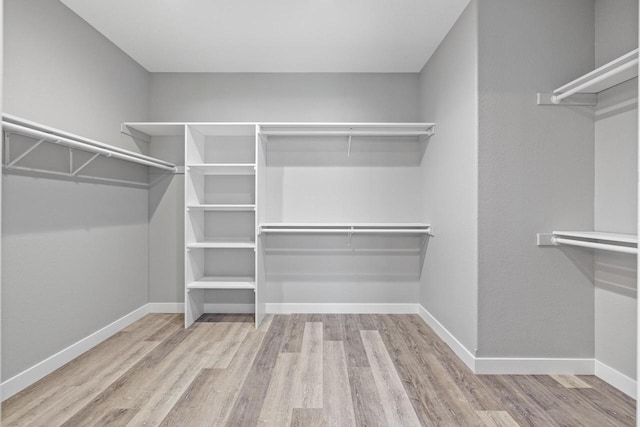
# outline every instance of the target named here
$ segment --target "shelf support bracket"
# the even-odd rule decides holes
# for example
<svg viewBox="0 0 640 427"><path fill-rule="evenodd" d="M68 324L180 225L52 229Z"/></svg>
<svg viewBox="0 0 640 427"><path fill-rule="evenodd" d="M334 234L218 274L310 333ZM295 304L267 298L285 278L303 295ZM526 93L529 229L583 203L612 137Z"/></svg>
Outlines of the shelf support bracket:
<svg viewBox="0 0 640 427"><path fill-rule="evenodd" d="M10 158L10 136L9 132L4 132L4 150L5 148L4 155L4 165L7 169Z"/></svg>
<svg viewBox="0 0 640 427"><path fill-rule="evenodd" d="M7 158L8 163L6 167L9 169L15 165L18 162L24 158L29 154L32 152L43 143L47 140L41 139L38 141L28 149L20 155L13 160L9 162L9 159Z"/></svg>
<svg viewBox="0 0 640 427"><path fill-rule="evenodd" d="M75 176L82 170L87 166L94 160L101 155L98 153L96 153L88 160L80 166L74 171L72 171L71 176Z"/></svg>
<svg viewBox="0 0 640 427"><path fill-rule="evenodd" d="M348 141L348 157L350 157L351 150L352 136L352 129L350 129L350 131Z"/></svg>

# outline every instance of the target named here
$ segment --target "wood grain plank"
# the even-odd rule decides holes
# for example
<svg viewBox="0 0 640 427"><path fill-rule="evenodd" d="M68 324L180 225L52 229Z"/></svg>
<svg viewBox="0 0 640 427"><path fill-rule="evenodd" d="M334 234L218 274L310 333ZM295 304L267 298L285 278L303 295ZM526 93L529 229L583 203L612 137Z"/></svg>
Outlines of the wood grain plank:
<svg viewBox="0 0 640 427"><path fill-rule="evenodd" d="M386 420L391 425L402 425L419 426L420 422L413 408L400 379L388 354L378 331L363 330L361 333L365 349L368 357L376 386L382 400L382 405Z"/></svg>
<svg viewBox="0 0 640 427"><path fill-rule="evenodd" d="M134 417L137 411L132 409L124 408L117 408L111 410L92 427L102 427L123 426L128 424L130 420Z"/></svg>
<svg viewBox="0 0 640 427"><path fill-rule="evenodd" d="M369 367L369 362L362 342L362 338L360 334L360 324L356 315L350 314L348 315L344 315L341 325L343 330L344 342L344 346L346 354L348 367Z"/></svg>
<svg viewBox="0 0 640 427"><path fill-rule="evenodd" d="M352 402L357 425L371 427L383 427L387 425L385 414L383 410L383 402L377 389L374 377L370 367L351 367L349 370L349 376Z"/></svg>
<svg viewBox="0 0 640 427"><path fill-rule="evenodd" d="M546 411L545 408L540 408L527 396L522 394L517 387L510 381L511 377L507 376L487 375L477 376L482 382L496 394L503 404L505 408L518 424L522 425L539 426L554 426L558 425Z"/></svg>
<svg viewBox="0 0 640 427"><path fill-rule="evenodd" d="M342 316L337 314L322 314L323 332L323 339L326 341L343 341L345 340Z"/></svg>
<svg viewBox="0 0 640 427"><path fill-rule="evenodd" d="M553 379L566 388L593 388L589 384L583 381L577 377L573 375L550 375Z"/></svg>
<svg viewBox="0 0 640 427"><path fill-rule="evenodd" d="M295 390L293 394L293 407L298 408L323 408L323 402L323 324L320 322L306 322L303 335L300 361L297 369L295 373Z"/></svg>
<svg viewBox="0 0 640 427"><path fill-rule="evenodd" d="M227 425L256 425L259 419L260 411L262 407L272 373L282 342L287 321L287 316L277 315L269 319L268 329L246 379L229 414L227 421Z"/></svg>
<svg viewBox="0 0 640 427"><path fill-rule="evenodd" d="M292 414L291 427L325 427L329 425L324 417L324 413L323 409L317 408L294 408Z"/></svg>
<svg viewBox="0 0 640 427"><path fill-rule="evenodd" d="M508 412L504 411L477 411L477 414L480 420L488 427L518 427L519 425Z"/></svg>
<svg viewBox="0 0 640 427"><path fill-rule="evenodd" d="M269 386L266 393L260 414L258 426L271 426L276 427L289 425L291 421L293 405L292 407L294 388L294 375L298 367L298 364L301 357L300 353L280 353L277 358Z"/></svg>
<svg viewBox="0 0 640 427"><path fill-rule="evenodd" d="M343 426L355 426L356 424L350 385L343 342L341 341L324 341L323 346L323 406L325 413L325 417L330 425Z"/></svg>
<svg viewBox="0 0 640 427"><path fill-rule="evenodd" d="M283 339L281 352L289 352L300 353L302 346L302 340L304 331L305 321L303 315L297 314L293 314L289 316Z"/></svg>
<svg viewBox="0 0 640 427"><path fill-rule="evenodd" d="M482 382L478 378L455 354L417 315L392 315L388 316L396 326L395 331L405 343L411 353L422 366L428 365L427 355L432 354L436 355L449 375L463 394L465 399L475 410L496 411L506 410L494 392Z"/></svg>
<svg viewBox="0 0 640 427"><path fill-rule="evenodd" d="M437 425L474 425L477 421L475 415L469 414L470 408L462 407L453 399L452 392L438 384L441 373L434 374L432 367L427 361L427 357L432 356L430 353L418 355L414 354L409 348L394 324L388 316L381 316L377 319L380 334L410 400L417 414L423 425L428 425L427 420L431 421Z"/></svg>

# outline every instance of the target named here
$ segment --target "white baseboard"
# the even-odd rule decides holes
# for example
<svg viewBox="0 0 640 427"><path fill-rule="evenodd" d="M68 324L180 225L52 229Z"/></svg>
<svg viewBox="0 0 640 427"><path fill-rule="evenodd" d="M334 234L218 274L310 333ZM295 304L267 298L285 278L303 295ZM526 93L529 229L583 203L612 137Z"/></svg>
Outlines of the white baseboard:
<svg viewBox="0 0 640 427"><path fill-rule="evenodd" d="M179 303L149 303L149 313L184 313L184 303Z"/></svg>
<svg viewBox="0 0 640 427"><path fill-rule="evenodd" d="M269 314L288 314L292 313L317 314L417 314L417 304L394 304L354 303L266 303L266 312Z"/></svg>
<svg viewBox="0 0 640 427"><path fill-rule="evenodd" d="M108 338L149 313L149 304L145 305L137 309L95 332L33 366L9 379L3 382L0 386L0 393L2 401L10 397L49 374L57 369Z"/></svg>
<svg viewBox="0 0 640 427"><path fill-rule="evenodd" d="M430 313L420 304L418 304L418 314L423 320L454 352L471 370L472 372L476 372L476 359L473 353L472 353Z"/></svg>
<svg viewBox="0 0 640 427"><path fill-rule="evenodd" d="M481 357L476 359L475 364L475 374L482 374L505 375L551 375L555 374L562 375L594 375L594 359L566 358L485 358Z"/></svg>
<svg viewBox="0 0 640 427"><path fill-rule="evenodd" d="M637 400L637 381L612 368L597 360L595 362L595 375L604 381L631 397Z"/></svg>

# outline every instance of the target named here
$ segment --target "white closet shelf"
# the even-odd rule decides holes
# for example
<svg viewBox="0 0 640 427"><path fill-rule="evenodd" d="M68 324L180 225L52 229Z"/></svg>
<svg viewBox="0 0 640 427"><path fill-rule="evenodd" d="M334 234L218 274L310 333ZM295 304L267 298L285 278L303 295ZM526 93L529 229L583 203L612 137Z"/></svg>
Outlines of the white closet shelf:
<svg viewBox="0 0 640 427"><path fill-rule="evenodd" d="M582 247L623 253L634 254L638 253L637 245L638 239L638 235L590 231L554 231L551 233L539 233L537 236L537 246L550 246L565 245Z"/></svg>
<svg viewBox="0 0 640 427"><path fill-rule="evenodd" d="M149 136L183 136L185 132L185 123L173 122L126 122L121 125L121 132L128 134L125 130L133 130Z"/></svg>
<svg viewBox="0 0 640 427"><path fill-rule="evenodd" d="M603 91L638 76L638 54L639 50L636 49L554 90L552 94L538 94L538 105L560 105L565 98L567 105L594 105L597 101L595 94ZM566 99L574 95L582 96L581 100L576 98L574 101Z"/></svg>
<svg viewBox="0 0 640 427"><path fill-rule="evenodd" d="M155 168L174 173L178 170L175 164L161 160L135 152L116 147L31 121L7 114L2 115L2 126L6 135L19 134L38 141L18 156L12 159L10 155L5 156L5 162L4 166L8 169L17 169L62 175L72 177L93 178L78 174L99 156L117 159ZM69 148L70 164L68 173L42 170L20 166L18 163L44 142L51 143ZM93 153L93 156L77 167L73 163L73 149ZM122 180L99 178L109 181L128 183L132 182ZM5 139L6 149L10 154L10 140Z"/></svg>
<svg viewBox="0 0 640 427"><path fill-rule="evenodd" d="M187 249L253 249L257 246L254 242L248 241L213 241L199 242L187 244Z"/></svg>
<svg viewBox="0 0 640 427"><path fill-rule="evenodd" d="M256 208L255 204L191 204L186 206L188 210L192 209L194 210L217 211L254 211Z"/></svg>
<svg viewBox="0 0 640 427"><path fill-rule="evenodd" d="M297 234L336 234L340 233L353 234L394 234L417 235L432 235L433 229L429 224L419 223L264 223L259 225L259 229L260 233Z"/></svg>
<svg viewBox="0 0 640 427"><path fill-rule="evenodd" d="M419 139L430 136L435 133L435 124L431 123L376 124L370 123L323 123L309 124L299 123L297 124L266 124L260 125L260 136L275 136L282 137L293 136L334 136L357 137L415 137Z"/></svg>
<svg viewBox="0 0 640 427"><path fill-rule="evenodd" d="M255 289L256 287L254 277L215 277L207 276L188 284L186 289Z"/></svg>
<svg viewBox="0 0 640 427"><path fill-rule="evenodd" d="M222 164L213 163L209 164L186 164L187 171L188 170L206 175L255 175L256 164L252 163L240 164Z"/></svg>

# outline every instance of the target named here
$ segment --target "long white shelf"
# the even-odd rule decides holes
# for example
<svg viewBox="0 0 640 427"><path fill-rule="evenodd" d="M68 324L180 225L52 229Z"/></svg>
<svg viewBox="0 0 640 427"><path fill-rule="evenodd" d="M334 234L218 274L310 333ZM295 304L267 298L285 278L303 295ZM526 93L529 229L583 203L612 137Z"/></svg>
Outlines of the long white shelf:
<svg viewBox="0 0 640 427"><path fill-rule="evenodd" d="M637 247L638 239L637 235L614 233L591 231L554 231L551 233L542 233L537 235L537 242L538 246L553 246L564 245L581 247L629 254L638 254L638 249Z"/></svg>
<svg viewBox="0 0 640 427"><path fill-rule="evenodd" d="M418 235L432 235L432 228L429 224L421 223L264 223L259 225L259 229L260 233L296 234L335 234L339 233L356 234L395 234Z"/></svg>
<svg viewBox="0 0 640 427"><path fill-rule="evenodd" d="M254 242L246 241L208 241L206 242L189 243L186 247L190 249L252 249L256 247L256 245Z"/></svg>
<svg viewBox="0 0 640 427"><path fill-rule="evenodd" d="M220 211L255 211L256 207L254 204L190 204L186 206L187 210L191 210Z"/></svg>
<svg viewBox="0 0 640 427"><path fill-rule="evenodd" d="M435 124L431 123L378 124L354 123L355 124L344 123L320 124L266 124L260 125L260 134L263 136L276 136L280 137L297 136L334 136L357 137L415 137L419 140L423 137L429 137L435 133Z"/></svg>
<svg viewBox="0 0 640 427"><path fill-rule="evenodd" d="M187 164L185 169L206 175L255 175L256 164L248 163L246 164Z"/></svg>
<svg viewBox="0 0 640 427"><path fill-rule="evenodd" d="M208 277L203 277L196 281L187 284L187 289L256 289L255 281L253 277L214 277L206 276Z"/></svg>
<svg viewBox="0 0 640 427"><path fill-rule="evenodd" d="M538 104L561 104L563 100L567 99L573 95L581 95L596 94L638 76L638 54L639 50L636 49L554 90L548 100L542 98L543 94L539 94ZM586 102L584 106L594 103Z"/></svg>
<svg viewBox="0 0 640 427"><path fill-rule="evenodd" d="M638 244L638 235L628 234L614 233L591 231L553 231L552 233L556 236L560 236L578 238L607 241L619 243Z"/></svg>
<svg viewBox="0 0 640 427"><path fill-rule="evenodd" d="M7 114L2 115L2 127L5 132L23 135L38 140L36 144L15 159L11 160L7 159L7 168L15 167L16 169L20 168L16 163L30 153L42 142L48 142L74 149L90 152L96 154L91 159L73 171L70 171L69 176L81 176L77 174L99 155L100 155L156 168L176 173L177 169L175 164L138 153L116 147L87 138L76 135L31 121Z"/></svg>

